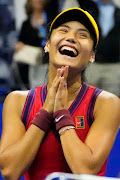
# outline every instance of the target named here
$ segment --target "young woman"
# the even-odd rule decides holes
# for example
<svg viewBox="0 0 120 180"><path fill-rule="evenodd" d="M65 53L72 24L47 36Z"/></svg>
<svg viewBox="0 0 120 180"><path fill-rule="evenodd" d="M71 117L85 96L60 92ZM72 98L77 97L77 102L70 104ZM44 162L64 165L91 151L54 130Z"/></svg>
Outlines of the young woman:
<svg viewBox="0 0 120 180"><path fill-rule="evenodd" d="M25 174L25 179L30 180L44 179L49 174L53 172L63 172L79 174L93 174L101 176L105 175L107 159L117 134L119 126L120 110L120 99L114 95L91 86L83 82L83 73L87 65L93 62L95 57L95 49L98 43L99 35L97 25L92 16L87 12L79 8L70 8L58 15L53 21L50 28L50 35L45 47L45 52L49 53L49 71L48 84L36 88L29 91L20 92L18 91L13 92L8 95L4 103L3 112L3 129L0 147L0 168L4 179L17 180Z"/></svg>

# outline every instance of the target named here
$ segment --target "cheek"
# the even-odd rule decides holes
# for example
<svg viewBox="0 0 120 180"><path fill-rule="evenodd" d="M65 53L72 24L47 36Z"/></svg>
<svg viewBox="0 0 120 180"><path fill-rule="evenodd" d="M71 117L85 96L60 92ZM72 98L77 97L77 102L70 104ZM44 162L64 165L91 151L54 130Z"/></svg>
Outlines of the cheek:
<svg viewBox="0 0 120 180"><path fill-rule="evenodd" d="M85 48L84 49L83 47L82 52L81 54L85 62L86 59L88 61L91 56L91 49Z"/></svg>
<svg viewBox="0 0 120 180"><path fill-rule="evenodd" d="M54 32L52 32L50 40L52 44L53 43L56 44L56 45L60 43L62 39L63 40L64 39L64 35L63 35L58 32L57 32L56 28L55 30L52 31Z"/></svg>
<svg viewBox="0 0 120 180"><path fill-rule="evenodd" d="M91 57L91 53L93 50L93 42L86 42L81 45L82 55L84 55L86 57Z"/></svg>
<svg viewBox="0 0 120 180"><path fill-rule="evenodd" d="M87 66L90 61L91 57L92 50L91 49L93 48L88 47L87 44L86 45L81 47L80 59L79 63L83 70L86 66Z"/></svg>
<svg viewBox="0 0 120 180"><path fill-rule="evenodd" d="M51 42L50 40L52 47L53 45L56 46L59 44L61 38L59 36L55 35L52 37L51 38Z"/></svg>
<svg viewBox="0 0 120 180"><path fill-rule="evenodd" d="M57 36L53 36L55 37L50 39L49 49L49 53L52 51L54 54L57 50L58 52L60 40L61 39Z"/></svg>

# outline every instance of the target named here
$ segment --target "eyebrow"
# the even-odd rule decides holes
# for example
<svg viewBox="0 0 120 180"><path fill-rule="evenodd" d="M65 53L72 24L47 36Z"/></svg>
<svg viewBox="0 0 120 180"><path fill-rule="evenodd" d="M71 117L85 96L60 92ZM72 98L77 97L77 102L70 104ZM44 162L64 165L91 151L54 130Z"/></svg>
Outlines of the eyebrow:
<svg viewBox="0 0 120 180"><path fill-rule="evenodd" d="M87 29L81 28L77 30L80 31L84 31L89 33L90 35L90 33ZM70 29L71 28L67 25L63 24L58 27L65 27Z"/></svg>

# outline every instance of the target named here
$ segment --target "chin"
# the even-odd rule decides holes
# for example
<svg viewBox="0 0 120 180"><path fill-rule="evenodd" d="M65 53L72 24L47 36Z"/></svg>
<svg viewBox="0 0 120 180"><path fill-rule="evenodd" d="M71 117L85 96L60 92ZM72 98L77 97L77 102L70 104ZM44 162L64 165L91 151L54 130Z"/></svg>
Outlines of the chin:
<svg viewBox="0 0 120 180"><path fill-rule="evenodd" d="M80 66L83 64L80 64L80 59L82 58L78 57L72 57L64 55L56 54L55 58L56 56L55 60L53 56L53 59L51 56L50 60L51 64L54 64L52 65L58 68L62 67L63 66L68 66L72 68L77 70L77 72L79 68L80 69L82 68Z"/></svg>

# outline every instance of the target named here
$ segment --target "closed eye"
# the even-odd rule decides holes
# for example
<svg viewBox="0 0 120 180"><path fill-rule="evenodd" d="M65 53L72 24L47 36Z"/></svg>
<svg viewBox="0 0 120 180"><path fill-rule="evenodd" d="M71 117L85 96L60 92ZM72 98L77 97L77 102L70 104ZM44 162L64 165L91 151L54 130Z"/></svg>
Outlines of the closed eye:
<svg viewBox="0 0 120 180"><path fill-rule="evenodd" d="M69 29L69 26L63 25L61 25L58 27L58 31L63 33L67 33Z"/></svg>
<svg viewBox="0 0 120 180"><path fill-rule="evenodd" d="M87 38L89 36L87 34L83 33L79 33L78 36L83 38Z"/></svg>
<svg viewBox="0 0 120 180"><path fill-rule="evenodd" d="M59 32L63 32L64 33L68 32L68 30L64 28L60 28L59 31Z"/></svg>

